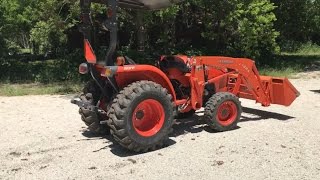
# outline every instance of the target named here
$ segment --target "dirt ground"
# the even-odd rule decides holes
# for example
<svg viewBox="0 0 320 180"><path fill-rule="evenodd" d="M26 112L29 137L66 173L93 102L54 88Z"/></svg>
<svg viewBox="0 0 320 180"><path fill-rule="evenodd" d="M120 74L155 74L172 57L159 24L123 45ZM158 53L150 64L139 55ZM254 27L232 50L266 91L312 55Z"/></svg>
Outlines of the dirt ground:
<svg viewBox="0 0 320 180"><path fill-rule="evenodd" d="M210 130L201 120L202 112L198 112L193 118L178 122L174 126L174 132L167 143L167 147L156 151L143 154L134 154L125 150L118 145L113 143L110 136L103 137L95 136L87 131L78 114L78 108L70 103L71 96L48 96L0 97L0 121L2 127L0 133L0 179L122 179L198 179L297 179L320 179L320 77L312 77L308 78L294 79L293 83L302 94L289 108L276 105L264 108L252 101L242 100L244 112L238 129L229 132L217 133Z"/></svg>

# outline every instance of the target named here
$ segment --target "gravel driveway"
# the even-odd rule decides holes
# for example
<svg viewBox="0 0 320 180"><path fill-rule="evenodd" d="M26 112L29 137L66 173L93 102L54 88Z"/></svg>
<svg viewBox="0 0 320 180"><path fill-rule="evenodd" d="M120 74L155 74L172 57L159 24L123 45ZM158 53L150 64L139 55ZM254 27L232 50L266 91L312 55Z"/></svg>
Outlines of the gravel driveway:
<svg viewBox="0 0 320 180"><path fill-rule="evenodd" d="M251 100L241 100L245 110L238 129L229 132L217 133L211 131L201 120L201 111L191 119L177 122L167 147L156 151L143 154L134 154L123 149L112 142L111 136L97 137L87 131L77 112L78 108L70 103L70 96L35 96L13 97L0 97L0 120L2 128L0 132L0 179L102 179L106 180L121 179L163 179L260 179L320 179L320 78L311 79L296 79L291 81L302 94L289 108L275 105L265 109Z"/></svg>

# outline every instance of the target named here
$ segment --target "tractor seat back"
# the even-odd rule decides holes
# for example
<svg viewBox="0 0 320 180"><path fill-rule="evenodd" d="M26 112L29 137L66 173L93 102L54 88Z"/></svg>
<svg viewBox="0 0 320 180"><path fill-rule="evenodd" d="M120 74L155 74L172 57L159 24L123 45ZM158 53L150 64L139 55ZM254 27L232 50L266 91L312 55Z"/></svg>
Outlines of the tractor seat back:
<svg viewBox="0 0 320 180"><path fill-rule="evenodd" d="M191 68L189 67L188 67L186 59L180 56L164 56L160 61L159 65L161 70L164 72L166 72L170 69L174 68L177 69L183 73L187 73L191 72Z"/></svg>

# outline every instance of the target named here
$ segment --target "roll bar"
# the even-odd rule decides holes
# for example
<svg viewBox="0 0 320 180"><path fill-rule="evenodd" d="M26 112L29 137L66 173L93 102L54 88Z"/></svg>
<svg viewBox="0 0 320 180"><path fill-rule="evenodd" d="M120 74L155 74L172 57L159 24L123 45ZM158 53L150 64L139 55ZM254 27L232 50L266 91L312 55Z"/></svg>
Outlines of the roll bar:
<svg viewBox="0 0 320 180"><path fill-rule="evenodd" d="M81 23L80 30L84 36L85 42L88 42L91 48L92 37L91 36L92 25L91 14L91 4L94 3L105 4L108 8L108 12L107 14L108 18L102 23L105 28L110 32L110 38L109 47L106 55L104 61L97 61L98 64L110 66L113 65L113 56L115 52L117 44L118 37L117 36L118 29L117 18L117 14L118 6L126 8L137 9L155 10L168 7L174 3L179 2L183 0L80 0L81 12Z"/></svg>
<svg viewBox="0 0 320 180"><path fill-rule="evenodd" d="M103 65L113 65L113 60L112 58L115 52L117 44L117 34L118 28L117 21L117 17L118 1L116 0L80 0L81 12L81 22L80 30L83 34L84 35L84 39L91 43L92 41L91 32L92 28L91 11L91 5L92 3L96 3L105 4L108 8L108 19L103 22L103 26L107 28L110 33L110 38L109 47L104 61L99 61L96 63Z"/></svg>

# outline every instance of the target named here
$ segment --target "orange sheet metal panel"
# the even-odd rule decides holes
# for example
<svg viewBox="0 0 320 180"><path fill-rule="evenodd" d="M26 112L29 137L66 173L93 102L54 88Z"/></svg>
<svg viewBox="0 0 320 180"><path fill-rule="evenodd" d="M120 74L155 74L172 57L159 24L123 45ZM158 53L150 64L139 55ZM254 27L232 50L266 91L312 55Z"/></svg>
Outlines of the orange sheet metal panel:
<svg viewBox="0 0 320 180"><path fill-rule="evenodd" d="M292 103L300 94L297 90L291 83L287 78L279 78L275 77L261 76L261 79L263 83L264 84L268 87L270 99L272 104L277 104L286 106L290 106Z"/></svg>

